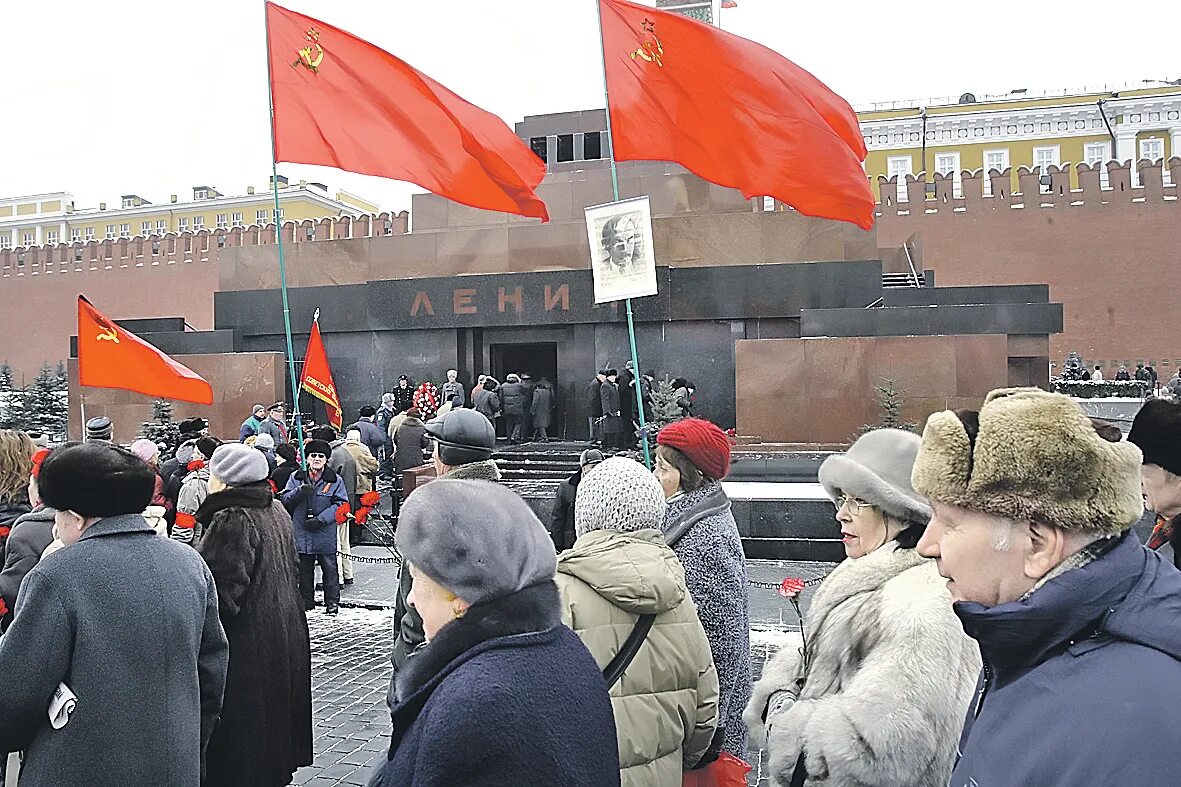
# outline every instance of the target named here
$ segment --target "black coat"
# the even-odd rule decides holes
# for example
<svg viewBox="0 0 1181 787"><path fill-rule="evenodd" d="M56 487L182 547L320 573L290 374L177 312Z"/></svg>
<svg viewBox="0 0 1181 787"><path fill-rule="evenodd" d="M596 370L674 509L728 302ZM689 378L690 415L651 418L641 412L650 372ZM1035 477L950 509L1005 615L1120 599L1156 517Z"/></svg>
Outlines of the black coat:
<svg viewBox="0 0 1181 787"><path fill-rule="evenodd" d="M3 568L0 572L0 600L7 609L0 620L0 631L5 630L11 623L21 582L25 576L39 561L41 555L53 540L55 509L43 507L21 515L12 526L4 552Z"/></svg>
<svg viewBox="0 0 1181 787"><path fill-rule="evenodd" d="M296 769L313 761L309 631L298 587L298 562L290 517L265 483L227 489L210 495L196 515L206 529L198 548L216 582L220 618L229 641L230 657L220 721L206 750L207 784L211 787L267 787L289 784Z"/></svg>
<svg viewBox="0 0 1181 787"><path fill-rule="evenodd" d="M554 400L552 389L546 384L540 384L534 389L531 407L532 423L535 428L547 428L551 425Z"/></svg>
<svg viewBox="0 0 1181 787"><path fill-rule="evenodd" d="M430 438L426 432L425 426L421 420L406 418L396 430L394 438L395 448L395 467L399 473L424 464L423 455L423 450L430 447Z"/></svg>
<svg viewBox="0 0 1181 787"><path fill-rule="evenodd" d="M635 379L634 375L629 371L625 369L618 377L618 386L620 402L620 410L623 419L630 421L636 411L636 400L634 383Z"/></svg>
<svg viewBox="0 0 1181 787"><path fill-rule="evenodd" d="M398 701L392 712L393 728L387 763L376 772L369 787L523 787L527 785L574 787L612 787L620 784L618 749L614 719L606 685L596 662L576 635L562 624L557 587L549 580L497 600L474 606L461 618L447 624L406 665L397 677Z"/></svg>
<svg viewBox="0 0 1181 787"><path fill-rule="evenodd" d="M603 415L600 391L602 383L596 378L589 383L588 390L587 417L598 419Z"/></svg>
<svg viewBox="0 0 1181 787"><path fill-rule="evenodd" d="M621 409L620 393L616 384L607 381L602 384L600 390L600 395L603 412L605 419L601 428L604 433L617 433L623 431L623 423L621 417Z"/></svg>
<svg viewBox="0 0 1181 787"><path fill-rule="evenodd" d="M295 461L277 465L270 475L270 479L273 483L277 494L282 492L286 485L290 477L301 466Z"/></svg>
<svg viewBox="0 0 1181 787"><path fill-rule="evenodd" d="M396 414L402 413L410 409L413 404L413 400L414 388L409 386L405 388L398 386L392 392L394 399L393 406Z"/></svg>
<svg viewBox="0 0 1181 787"><path fill-rule="evenodd" d="M31 507L26 500L0 501L0 560L2 560L5 552L5 545L11 528L21 516L30 512Z"/></svg>
<svg viewBox="0 0 1181 787"><path fill-rule="evenodd" d="M527 388L520 382L508 382L498 388L505 416L520 417L524 416L527 397Z"/></svg>
<svg viewBox="0 0 1181 787"><path fill-rule="evenodd" d="M583 478L581 469L559 485L551 512L549 524L549 531L557 552L561 552L571 548L576 540L574 510L577 488Z"/></svg>

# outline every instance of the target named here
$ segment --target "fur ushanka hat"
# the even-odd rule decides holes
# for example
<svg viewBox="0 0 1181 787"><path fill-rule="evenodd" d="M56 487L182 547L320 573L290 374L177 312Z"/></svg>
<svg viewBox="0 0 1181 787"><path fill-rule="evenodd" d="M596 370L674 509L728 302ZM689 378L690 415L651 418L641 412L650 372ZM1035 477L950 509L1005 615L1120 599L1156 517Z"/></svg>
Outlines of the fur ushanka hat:
<svg viewBox="0 0 1181 787"><path fill-rule="evenodd" d="M1037 521L1063 529L1119 534L1143 515L1140 473L1141 451L1127 441L1111 442L1101 437L1078 405L1065 396L1030 387L991 391L980 411L978 431L973 442L960 418L952 410L935 413L928 419L912 474L913 487L930 500L1018 521Z"/></svg>
<svg viewBox="0 0 1181 787"><path fill-rule="evenodd" d="M819 469L818 480L831 500L839 505L838 495L847 494L874 506L883 512L905 522L913 522L925 525L931 518L930 506L915 491L911 484L911 471L920 446L920 438L912 433L896 429L876 429L859 437L845 454L833 455L825 459Z"/></svg>

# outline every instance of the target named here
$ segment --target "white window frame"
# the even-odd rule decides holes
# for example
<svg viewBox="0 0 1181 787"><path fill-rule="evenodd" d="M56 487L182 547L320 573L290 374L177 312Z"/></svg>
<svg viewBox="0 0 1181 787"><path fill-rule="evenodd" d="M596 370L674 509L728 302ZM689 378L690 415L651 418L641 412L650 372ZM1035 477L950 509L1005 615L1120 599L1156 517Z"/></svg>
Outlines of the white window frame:
<svg viewBox="0 0 1181 787"><path fill-rule="evenodd" d="M178 232L189 232L189 219L186 217L178 217L177 222Z"/></svg>
<svg viewBox="0 0 1181 787"><path fill-rule="evenodd" d="M934 157L935 165L935 172L942 174L947 174L946 169L951 171L953 182L953 197L958 198L962 198L962 170L960 164L961 160L959 151L945 151L943 152L936 152ZM940 162L943 158L943 166L941 169Z"/></svg>
<svg viewBox="0 0 1181 787"><path fill-rule="evenodd" d="M157 235L162 236L167 233L167 220L161 219L156 221L155 229Z"/></svg>
<svg viewBox="0 0 1181 787"><path fill-rule="evenodd" d="M194 216L192 221L193 227L193 231L196 232L204 229L204 216Z"/></svg>
<svg viewBox="0 0 1181 787"><path fill-rule="evenodd" d="M58 242L58 234L57 230L46 230L46 245L56 245Z"/></svg>
<svg viewBox="0 0 1181 787"><path fill-rule="evenodd" d="M82 237L82 230L78 228L72 228L71 233L71 242L79 242Z"/></svg>
<svg viewBox="0 0 1181 787"><path fill-rule="evenodd" d="M1050 174L1047 169L1051 165L1061 167L1060 148L1060 144L1051 145L1035 146L1032 150L1032 161L1034 167L1040 167L1039 176ZM1047 153L1051 154L1048 161L1043 162L1039 160L1039 154ZM1050 189L1049 186L1039 184L1039 189L1041 193L1049 193Z"/></svg>
<svg viewBox="0 0 1181 787"><path fill-rule="evenodd" d="M197 201L201 200L205 200L209 198L209 193L207 189L198 189L194 191L194 200Z"/></svg>
<svg viewBox="0 0 1181 787"><path fill-rule="evenodd" d="M151 220L141 221L141 232L142 236L147 237L152 234L152 224Z"/></svg>
<svg viewBox="0 0 1181 787"><path fill-rule="evenodd" d="M86 227L84 233L84 240L87 242L93 241L95 237L95 231L93 227Z"/></svg>
<svg viewBox="0 0 1181 787"><path fill-rule="evenodd" d="M116 225L112 224L108 224L106 227L106 239L114 239L116 236Z"/></svg>
<svg viewBox="0 0 1181 787"><path fill-rule="evenodd" d="M265 224L269 223L269 219L270 213L267 209L260 209L256 211L256 223L265 225Z"/></svg>
<svg viewBox="0 0 1181 787"><path fill-rule="evenodd" d="M0 249L10 249L12 245L12 239L10 235L6 232L0 235Z"/></svg>
<svg viewBox="0 0 1181 787"><path fill-rule="evenodd" d="M908 201L908 195L905 175L909 174L913 174L913 156L909 155L898 155L887 157L887 177L898 175L896 202L903 203ZM905 164L905 172L903 172L901 166L895 166Z"/></svg>
<svg viewBox="0 0 1181 787"><path fill-rule="evenodd" d="M216 229L226 229L228 225L228 218L227 214L216 214Z"/></svg>
<svg viewBox="0 0 1181 787"><path fill-rule="evenodd" d="M1111 143L1106 141L1086 143L1084 147L1084 161L1094 168L1098 168L1100 175L1100 186L1104 189L1110 188L1110 181L1106 163L1111 160Z"/></svg>
<svg viewBox="0 0 1181 787"><path fill-rule="evenodd" d="M130 238L130 223L120 223L120 231L119 238Z"/></svg>
<svg viewBox="0 0 1181 787"><path fill-rule="evenodd" d="M992 196L992 183L989 173L992 169L996 169L1000 172L1003 172L1010 167L1010 153L1008 148L1000 148L996 149L988 149L984 150L982 155L983 169L983 190L982 192L984 196ZM1001 160L1000 166L990 166L989 162L990 156L999 155Z"/></svg>
<svg viewBox="0 0 1181 787"><path fill-rule="evenodd" d="M122 200L122 208L126 209L136 207L134 198L129 197Z"/></svg>
<svg viewBox="0 0 1181 787"><path fill-rule="evenodd" d="M243 214L240 212L234 212L232 215L232 226L238 227L243 226Z"/></svg>
<svg viewBox="0 0 1181 787"><path fill-rule="evenodd" d="M35 242L35 233L31 232L25 232L22 236L22 246L26 248L34 246Z"/></svg>
<svg viewBox="0 0 1181 787"><path fill-rule="evenodd" d="M1165 141L1163 137L1155 137L1155 136L1138 140L1138 159L1161 160L1162 176L1163 185L1168 186L1172 185L1171 172L1165 159ZM1147 147L1157 148L1158 155L1150 155ZM1137 168L1136 173L1139 179L1139 172Z"/></svg>
<svg viewBox="0 0 1181 787"><path fill-rule="evenodd" d="M282 222L284 214L284 207L280 207L276 210L275 215L278 223Z"/></svg>

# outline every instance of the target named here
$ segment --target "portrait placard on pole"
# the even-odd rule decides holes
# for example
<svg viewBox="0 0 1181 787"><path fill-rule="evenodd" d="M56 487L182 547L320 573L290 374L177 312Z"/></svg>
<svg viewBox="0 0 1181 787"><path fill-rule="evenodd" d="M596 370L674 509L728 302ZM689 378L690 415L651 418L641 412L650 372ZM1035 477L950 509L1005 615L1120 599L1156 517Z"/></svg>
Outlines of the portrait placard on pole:
<svg viewBox="0 0 1181 787"><path fill-rule="evenodd" d="M656 262L653 249L651 211L648 197L642 197L586 208L585 213L594 283L595 303L603 303L657 294Z"/></svg>

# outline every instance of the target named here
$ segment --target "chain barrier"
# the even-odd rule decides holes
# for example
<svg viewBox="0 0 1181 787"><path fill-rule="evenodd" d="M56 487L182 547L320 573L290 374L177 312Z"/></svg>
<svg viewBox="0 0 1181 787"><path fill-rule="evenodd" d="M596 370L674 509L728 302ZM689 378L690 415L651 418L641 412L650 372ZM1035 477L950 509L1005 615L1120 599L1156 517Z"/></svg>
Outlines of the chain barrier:
<svg viewBox="0 0 1181 787"><path fill-rule="evenodd" d="M780 589L782 583L770 582L765 582L748 579L748 583L752 586L763 589L776 590ZM803 580L805 587L815 586L823 582L831 571L830 571L821 576Z"/></svg>

